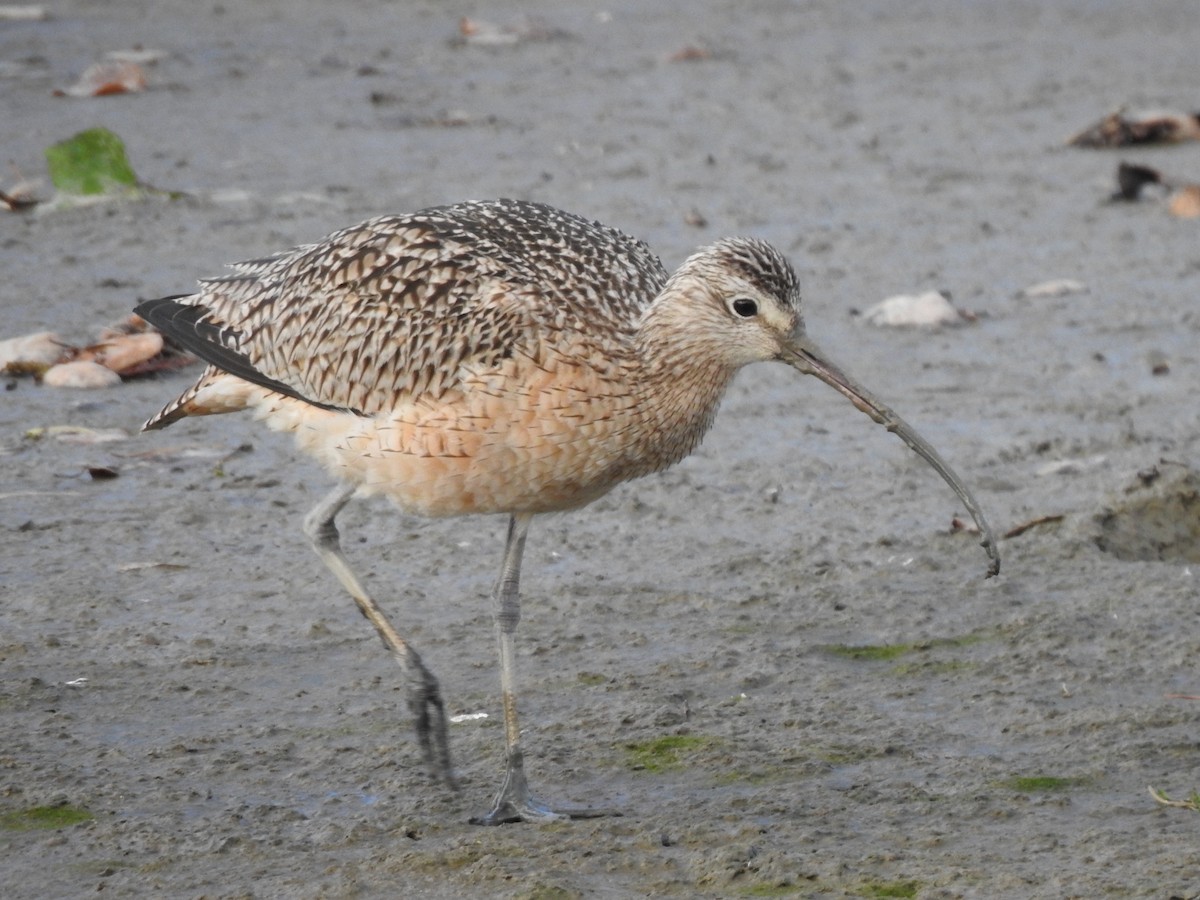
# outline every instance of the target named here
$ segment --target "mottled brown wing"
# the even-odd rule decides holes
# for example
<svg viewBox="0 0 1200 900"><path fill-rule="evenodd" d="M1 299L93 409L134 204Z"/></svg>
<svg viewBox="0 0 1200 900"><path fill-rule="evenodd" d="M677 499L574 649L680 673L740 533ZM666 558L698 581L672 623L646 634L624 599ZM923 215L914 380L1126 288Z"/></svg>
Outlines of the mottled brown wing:
<svg viewBox="0 0 1200 900"><path fill-rule="evenodd" d="M319 406L375 414L408 397L438 395L457 386L467 371L486 370L517 353L537 358L542 342L568 331L607 335L616 343L631 335L641 314L665 282L667 272L644 244L619 232L543 205L514 201L491 201L431 209L405 216L380 217L338 232L318 243L259 260L236 264L229 276L204 281L199 294L169 300L176 307L193 307L186 312L158 310L166 331L215 366L250 381Z"/></svg>

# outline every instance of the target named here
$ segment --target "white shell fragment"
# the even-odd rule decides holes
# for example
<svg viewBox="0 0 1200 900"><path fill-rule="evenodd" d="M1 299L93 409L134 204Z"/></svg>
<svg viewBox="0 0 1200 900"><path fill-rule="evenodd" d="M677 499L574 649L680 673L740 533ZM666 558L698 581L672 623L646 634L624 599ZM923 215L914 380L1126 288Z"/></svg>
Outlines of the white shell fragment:
<svg viewBox="0 0 1200 900"><path fill-rule="evenodd" d="M1018 294L1019 298L1035 299L1052 298L1080 294L1089 292L1089 287L1084 283L1076 280L1063 278L1064 279L1052 279L1029 286L1021 290Z"/></svg>
<svg viewBox="0 0 1200 900"><path fill-rule="evenodd" d="M42 380L46 386L84 389L110 387L121 383L121 378L117 373L96 362L83 360L54 365L45 371Z"/></svg>
<svg viewBox="0 0 1200 900"><path fill-rule="evenodd" d="M0 369L12 363L26 363L46 365L52 365L62 357L66 346L55 332L41 332L0 341Z"/></svg>
<svg viewBox="0 0 1200 900"><path fill-rule="evenodd" d="M863 319L873 325L884 327L934 327L961 323L965 317L952 304L946 296L936 290L914 295L897 295L886 299L868 308L863 314Z"/></svg>

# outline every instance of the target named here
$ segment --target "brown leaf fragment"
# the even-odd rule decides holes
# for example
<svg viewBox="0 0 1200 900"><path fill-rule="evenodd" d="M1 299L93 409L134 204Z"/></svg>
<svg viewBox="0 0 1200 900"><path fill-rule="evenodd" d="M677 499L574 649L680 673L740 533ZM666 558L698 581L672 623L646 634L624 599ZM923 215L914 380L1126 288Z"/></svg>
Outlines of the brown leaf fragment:
<svg viewBox="0 0 1200 900"><path fill-rule="evenodd" d="M9 193L0 190L0 202L9 212L24 212L33 208L41 201L30 193L23 193L19 188L15 188Z"/></svg>
<svg viewBox="0 0 1200 900"><path fill-rule="evenodd" d="M1106 148L1148 144L1176 143L1188 140L1200 140L1200 113L1161 112L1127 113L1121 108L1068 139L1067 145L1088 148Z"/></svg>
<svg viewBox="0 0 1200 900"><path fill-rule="evenodd" d="M76 359L96 362L121 375L163 352L163 337L156 330L139 334L115 335L78 351Z"/></svg>
<svg viewBox="0 0 1200 900"><path fill-rule="evenodd" d="M144 91L147 85L145 73L142 67L136 63L125 61L107 61L94 64L86 69L76 83L64 89L54 90L54 96L93 97Z"/></svg>
<svg viewBox="0 0 1200 900"><path fill-rule="evenodd" d="M1017 525L1011 528L1001 536L1004 538L1012 538L1020 535L1031 529L1039 526L1061 522L1064 518L1063 514L1048 515L1040 516Z"/></svg>
<svg viewBox="0 0 1200 900"><path fill-rule="evenodd" d="M711 51L705 47L688 44L673 53L668 58L668 62L691 62L707 60L711 59L713 55Z"/></svg>
<svg viewBox="0 0 1200 900"><path fill-rule="evenodd" d="M105 466L89 466L86 471L91 479L95 481L116 479L119 475L119 471L113 467Z"/></svg>

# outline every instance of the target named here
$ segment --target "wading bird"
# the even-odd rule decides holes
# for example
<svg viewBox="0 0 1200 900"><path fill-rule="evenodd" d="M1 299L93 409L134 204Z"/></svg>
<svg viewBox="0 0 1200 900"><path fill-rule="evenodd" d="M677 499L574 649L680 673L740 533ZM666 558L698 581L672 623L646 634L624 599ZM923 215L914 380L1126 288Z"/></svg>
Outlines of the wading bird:
<svg viewBox="0 0 1200 900"><path fill-rule="evenodd" d="M143 302L136 313L209 364L197 382L145 424L159 429L184 417L250 409L271 428L293 433L300 448L320 460L340 483L305 519L305 529L321 559L345 587L401 666L422 752L437 778L454 785L443 699L436 678L354 575L340 547L335 516L353 496L383 494L405 512L426 517L501 512L511 517L494 599L506 741L506 775L491 810L471 820L481 824L602 814L594 809L553 810L532 796L526 781L516 707L514 639L520 615L519 575L527 531L535 514L580 508L624 481L665 469L692 452L713 421L721 397L736 372L748 363L777 360L829 384L920 454L958 494L979 527L992 576L1000 570L996 542L973 495L932 447L889 409L830 362L805 333L794 269L776 249L758 240L731 237L701 249L670 275L645 244L616 230L538 203L503 200L467 203L372 219L297 249L233 266L231 275L202 281L199 292Z"/></svg>

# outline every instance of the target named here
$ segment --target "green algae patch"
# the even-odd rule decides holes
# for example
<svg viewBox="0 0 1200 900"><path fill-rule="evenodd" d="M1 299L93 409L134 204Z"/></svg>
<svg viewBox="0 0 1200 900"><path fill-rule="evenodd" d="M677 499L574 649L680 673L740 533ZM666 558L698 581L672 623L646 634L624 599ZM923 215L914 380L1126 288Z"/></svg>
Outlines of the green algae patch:
<svg viewBox="0 0 1200 900"><path fill-rule="evenodd" d="M1086 785L1088 779L1077 777L1046 776L1015 776L1000 782L998 786L1020 793L1046 793L1063 791Z"/></svg>
<svg viewBox="0 0 1200 900"><path fill-rule="evenodd" d="M920 882L909 880L901 880L897 881L872 881L864 883L855 889L855 893L862 897L871 898L910 898L915 898L920 887Z"/></svg>
<svg viewBox="0 0 1200 900"><path fill-rule="evenodd" d="M714 741L710 738L693 735L670 735L641 742L625 744L630 767L637 770L656 772L677 768L685 764L691 756L714 745Z"/></svg>
<svg viewBox="0 0 1200 900"><path fill-rule="evenodd" d="M46 149L45 154L51 179L58 191L68 195L89 196L138 191L139 183L126 155L124 143L116 134L104 128L97 127L79 133Z"/></svg>
<svg viewBox="0 0 1200 900"><path fill-rule="evenodd" d="M788 897L808 891L808 887L795 884L757 884L739 890L737 895L746 897L767 898Z"/></svg>
<svg viewBox="0 0 1200 900"><path fill-rule="evenodd" d="M856 662L893 662L909 655L949 648L960 648L970 646L996 636L993 630L982 630L957 637L935 638L923 641L872 645L832 644L824 645L819 648L825 652ZM914 664L908 663L897 667L896 674L912 674L920 670Z"/></svg>
<svg viewBox="0 0 1200 900"><path fill-rule="evenodd" d="M52 830L74 826L94 819L94 815L84 808L65 805L57 806L42 806L0 813L0 829L15 831Z"/></svg>
<svg viewBox="0 0 1200 900"><path fill-rule="evenodd" d="M822 647L825 651L841 657L855 661L890 661L912 652L917 648L912 644L856 645L835 644Z"/></svg>

